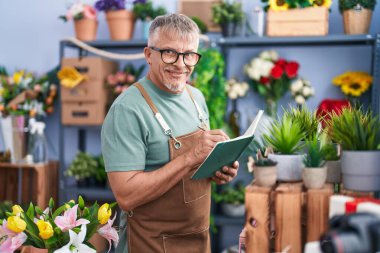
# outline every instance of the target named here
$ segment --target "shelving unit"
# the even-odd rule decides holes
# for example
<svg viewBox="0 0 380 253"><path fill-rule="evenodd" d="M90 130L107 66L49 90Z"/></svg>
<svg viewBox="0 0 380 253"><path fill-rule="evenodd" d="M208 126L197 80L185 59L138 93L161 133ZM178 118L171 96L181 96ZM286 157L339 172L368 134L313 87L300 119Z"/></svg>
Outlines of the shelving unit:
<svg viewBox="0 0 380 253"><path fill-rule="evenodd" d="M329 46L361 46L366 45L371 47L372 53L371 66L373 77L373 83L371 93L371 104L374 112L380 113L380 34L377 35L359 35L355 36L339 35L330 35L322 37L285 37L281 38L277 37L245 37L223 38L214 41L220 48L225 57L227 69L231 62L230 50L236 48L262 48L270 46L292 47ZM75 128L78 132L78 149L84 151L86 150L85 142L87 129L93 129L100 130L100 126L60 126L60 163L62 167L60 171L60 201L76 197L79 193L89 200L101 199L102 200L114 200L112 192L108 189L86 188L67 187L64 174L64 170L66 169L64 151L64 132L66 128ZM105 50L142 50L148 42L144 40L118 41L111 41L105 40L103 41L96 41L87 43L88 45ZM224 226L232 226L238 230L244 227L245 218L231 218L220 215L215 215L215 225L220 228ZM60 41L60 60L64 57L66 48L77 49L79 56L86 56L85 52L72 43L67 41ZM221 234L213 235L214 245L214 252L221 252ZM233 234L232 237L236 242L238 234Z"/></svg>

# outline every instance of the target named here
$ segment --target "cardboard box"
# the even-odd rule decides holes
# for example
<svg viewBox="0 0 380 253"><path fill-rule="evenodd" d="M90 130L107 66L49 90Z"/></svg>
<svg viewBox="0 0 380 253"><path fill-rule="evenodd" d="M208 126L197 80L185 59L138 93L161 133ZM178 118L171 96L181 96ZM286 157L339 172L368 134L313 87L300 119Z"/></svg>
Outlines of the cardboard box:
<svg viewBox="0 0 380 253"><path fill-rule="evenodd" d="M214 23L212 20L212 7L213 5L221 3L221 0L180 0L178 3L178 13L184 14L190 17L195 16L200 18L207 26L209 32L216 32L220 31L220 29L219 25Z"/></svg>
<svg viewBox="0 0 380 253"><path fill-rule="evenodd" d="M62 108L61 119L63 125L100 125L102 124L106 114L106 104L98 101L99 102L84 102L86 103L78 102L66 102L62 103Z"/></svg>
<svg viewBox="0 0 380 253"><path fill-rule="evenodd" d="M323 36L328 34L328 21L329 13L328 8L324 7L307 7L309 8L297 9L291 9L284 11L277 11L269 10L267 16L267 36Z"/></svg>
<svg viewBox="0 0 380 253"><path fill-rule="evenodd" d="M78 71L86 76L87 80L81 83L76 87L71 89L67 88L61 86L61 102L80 102L99 101L103 101L103 103L106 103L107 97L107 91L105 81L108 75L117 71L118 67L117 63L115 62L108 61L102 58L96 57L86 57L82 58L64 58L62 61L62 66L70 66L75 67Z"/></svg>

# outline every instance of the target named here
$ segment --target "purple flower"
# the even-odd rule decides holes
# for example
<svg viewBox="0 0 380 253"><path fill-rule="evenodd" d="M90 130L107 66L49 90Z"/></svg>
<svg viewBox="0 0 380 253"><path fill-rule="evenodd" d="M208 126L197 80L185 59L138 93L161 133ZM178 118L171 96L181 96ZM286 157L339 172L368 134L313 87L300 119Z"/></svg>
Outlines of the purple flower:
<svg viewBox="0 0 380 253"><path fill-rule="evenodd" d="M95 8L99 11L119 10L125 9L125 0L98 0L95 4Z"/></svg>

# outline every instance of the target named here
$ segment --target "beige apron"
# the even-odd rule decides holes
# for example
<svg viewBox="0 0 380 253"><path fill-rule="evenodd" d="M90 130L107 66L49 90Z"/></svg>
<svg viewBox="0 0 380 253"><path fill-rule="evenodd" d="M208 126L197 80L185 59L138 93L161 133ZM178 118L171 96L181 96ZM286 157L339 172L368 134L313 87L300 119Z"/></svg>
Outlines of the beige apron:
<svg viewBox="0 0 380 253"><path fill-rule="evenodd" d="M209 227L210 203L210 180L191 180L191 175L195 172L196 166L180 181L176 185L163 195L157 199L134 209L128 212L127 238L128 248L128 253L147 253L152 252L179 253L207 253L211 252L210 246ZM198 130L178 137L174 137L171 130L153 103L151 99L140 83L135 83L136 87L138 88L153 112L158 122L169 139L170 161L191 149L197 142L202 130ZM205 127L203 114L200 108L194 99L189 89L187 88L191 98L198 112L201 126Z"/></svg>

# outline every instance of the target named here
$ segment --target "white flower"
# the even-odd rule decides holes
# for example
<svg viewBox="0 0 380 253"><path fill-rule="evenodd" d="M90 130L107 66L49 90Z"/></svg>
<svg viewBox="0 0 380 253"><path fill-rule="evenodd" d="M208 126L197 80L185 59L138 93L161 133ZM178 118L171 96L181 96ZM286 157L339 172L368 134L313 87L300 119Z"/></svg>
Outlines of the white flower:
<svg viewBox="0 0 380 253"><path fill-rule="evenodd" d="M274 66L273 62L269 61L263 61L261 67L261 76L268 77L269 77L270 74L272 69Z"/></svg>
<svg viewBox="0 0 380 253"><path fill-rule="evenodd" d="M273 50L271 50L269 51L270 55L270 59L273 61L277 61L279 58L279 56L277 52Z"/></svg>
<svg viewBox="0 0 380 253"><path fill-rule="evenodd" d="M265 60L267 59L271 59L271 55L269 50L265 50L267 51L262 51L259 55L260 58Z"/></svg>
<svg viewBox="0 0 380 253"><path fill-rule="evenodd" d="M86 225L82 225L81 227L81 231L77 235L74 231L70 230L69 229L70 240L68 244L59 249L54 251L54 253L96 253L96 251L85 244L83 244L86 234Z"/></svg>
<svg viewBox="0 0 380 253"><path fill-rule="evenodd" d="M69 11L69 12L73 17L79 14L84 11L84 7L82 3L76 3L74 4L73 4Z"/></svg>
<svg viewBox="0 0 380 253"><path fill-rule="evenodd" d="M297 92L301 90L303 86L303 83L301 79L298 79L292 83L291 86L291 91L293 92Z"/></svg>
<svg viewBox="0 0 380 253"><path fill-rule="evenodd" d="M307 97L311 95L311 88L306 86L304 88L303 86L302 93L304 97Z"/></svg>
<svg viewBox="0 0 380 253"><path fill-rule="evenodd" d="M305 98L301 95L297 95L295 98L295 102L298 104L304 104L305 102Z"/></svg>
<svg viewBox="0 0 380 253"><path fill-rule="evenodd" d="M236 99L237 99L238 95L234 90L231 90L228 94L229 98L233 100Z"/></svg>

